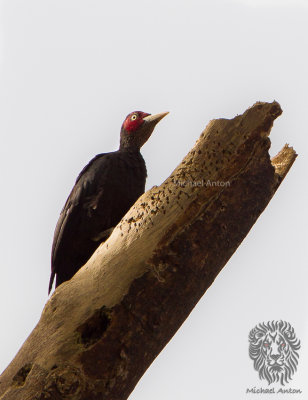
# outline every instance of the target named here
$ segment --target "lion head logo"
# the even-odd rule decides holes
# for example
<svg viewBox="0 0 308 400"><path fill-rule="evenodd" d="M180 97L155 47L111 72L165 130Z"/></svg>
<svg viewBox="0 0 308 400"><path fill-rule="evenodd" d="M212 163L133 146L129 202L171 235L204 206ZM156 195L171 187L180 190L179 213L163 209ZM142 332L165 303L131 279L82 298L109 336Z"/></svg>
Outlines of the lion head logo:
<svg viewBox="0 0 308 400"><path fill-rule="evenodd" d="M296 337L293 327L288 323L284 321L273 321L265 323L261 323L251 330L249 334L249 356L254 362L254 369L259 372L260 379L266 379L268 383L279 382L283 385L291 379L297 368L299 355L297 351L300 349L300 341Z"/></svg>

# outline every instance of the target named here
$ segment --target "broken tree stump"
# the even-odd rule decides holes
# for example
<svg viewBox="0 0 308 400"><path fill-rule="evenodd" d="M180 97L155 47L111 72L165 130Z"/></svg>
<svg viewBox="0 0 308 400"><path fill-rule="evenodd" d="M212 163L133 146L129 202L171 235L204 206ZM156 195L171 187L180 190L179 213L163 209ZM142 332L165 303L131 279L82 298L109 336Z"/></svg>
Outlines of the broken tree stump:
<svg viewBox="0 0 308 400"><path fill-rule="evenodd" d="M69 281L61 285L46 304L40 320L14 359L0 377L0 400L42 400L49 399L100 400L123 400L127 398L147 368L179 328L199 300L243 240L274 194L296 158L295 150L286 145L271 162L269 154L270 142L268 137L274 121L282 112L278 102L256 104L234 119L218 119L210 122L193 148L169 177L158 187L154 187L139 198L115 229L109 239L101 245L84 267Z"/></svg>

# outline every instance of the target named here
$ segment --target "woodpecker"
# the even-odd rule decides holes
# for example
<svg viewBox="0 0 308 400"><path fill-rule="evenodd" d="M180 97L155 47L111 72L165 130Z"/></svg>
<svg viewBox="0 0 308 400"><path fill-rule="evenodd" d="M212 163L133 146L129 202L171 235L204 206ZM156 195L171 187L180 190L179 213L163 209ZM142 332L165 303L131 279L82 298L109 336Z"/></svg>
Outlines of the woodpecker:
<svg viewBox="0 0 308 400"><path fill-rule="evenodd" d="M109 237L113 229L140 196L144 193L147 174L145 162L140 152L141 148L151 135L157 123L169 113L166 112L153 115L140 111L136 111L129 114L123 122L120 133L120 145L118 150L113 152L98 154L83 168L78 177L60 214L54 233L51 258L51 273L48 294L51 290L55 276L56 278L56 287L68 280L85 264L100 244Z"/></svg>

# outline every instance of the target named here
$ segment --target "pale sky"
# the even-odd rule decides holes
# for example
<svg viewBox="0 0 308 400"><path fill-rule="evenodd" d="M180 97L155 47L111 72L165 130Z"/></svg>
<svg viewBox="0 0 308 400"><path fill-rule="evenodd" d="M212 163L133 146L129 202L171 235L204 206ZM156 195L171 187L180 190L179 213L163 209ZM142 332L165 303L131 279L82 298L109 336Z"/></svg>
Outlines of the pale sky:
<svg viewBox="0 0 308 400"><path fill-rule="evenodd" d="M260 380L248 356L248 333L259 322L282 319L291 323L302 343L298 369L288 387L302 389L296 400L305 398L307 391L308 356L307 279L307 213L308 195L307 184L308 142L306 130L308 79L308 1L240 0L229 1L189 0L138 0L105 2L98 0L0 0L0 128L1 136L0 161L2 185L0 242L1 250L0 285L1 320L0 341L0 370L6 367L36 324L46 301L50 271L50 252L54 229L61 209L80 170L96 154L118 149L120 125L127 114L136 109L151 113L171 111L159 125L142 151L148 170L147 189L163 182L190 149L211 118L233 118L257 101L279 101L284 112L273 126L271 155L276 154L286 142L295 147L299 157L280 188L243 243L175 336L151 366L131 395L129 400L196 400L247 399L246 388L268 386ZM259 395L264 400L271 396Z"/></svg>
<svg viewBox="0 0 308 400"><path fill-rule="evenodd" d="M245 6L262 7L275 7L276 9L282 7L294 8L295 7L308 7L308 2L305 0L233 0L235 1L230 1L230 3L239 3Z"/></svg>

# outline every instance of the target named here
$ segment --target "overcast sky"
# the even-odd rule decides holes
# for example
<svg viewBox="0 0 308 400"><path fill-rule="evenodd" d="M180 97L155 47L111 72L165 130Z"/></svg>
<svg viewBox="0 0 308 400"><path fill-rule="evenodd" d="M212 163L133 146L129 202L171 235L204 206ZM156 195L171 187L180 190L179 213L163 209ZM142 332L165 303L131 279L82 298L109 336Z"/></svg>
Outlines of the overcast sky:
<svg viewBox="0 0 308 400"><path fill-rule="evenodd" d="M271 155L275 154L288 142L298 151L299 157L282 185L243 243L179 331L152 365L131 395L129 400L198 400L245 399L252 396L245 393L248 387L268 387L266 382L260 381L248 355L248 333L258 322L283 319L291 323L302 343L298 369L289 386L303 391L296 399L306 398L308 365L307 216L308 193L307 186L308 149L307 128L308 58L308 1L304 0L212 0L140 0L120 1L78 0L0 0L0 117L1 217L0 240L1 251L0 284L1 322L0 337L0 370L7 366L37 322L47 298L52 238L59 213L80 170L96 154L118 149L120 127L125 116L135 109L151 113L171 111L158 126L142 152L147 163L148 173L147 188L161 184L190 149L210 119L236 116L257 101L278 101L285 111L273 126Z"/></svg>

